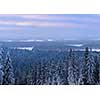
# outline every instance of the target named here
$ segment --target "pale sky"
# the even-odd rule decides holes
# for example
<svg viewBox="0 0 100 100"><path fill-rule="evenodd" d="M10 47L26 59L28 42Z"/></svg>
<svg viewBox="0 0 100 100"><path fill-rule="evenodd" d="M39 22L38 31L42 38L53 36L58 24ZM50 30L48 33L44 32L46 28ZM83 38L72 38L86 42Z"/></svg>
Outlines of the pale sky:
<svg viewBox="0 0 100 100"><path fill-rule="evenodd" d="M59 40L66 39L70 40L71 39L100 39L100 15L99 15L91 14L93 15L83 14L48 14L49 15L45 14L38 15L33 14L29 15L30 14L13 14L15 15L11 14L9 15L7 14L0 14L0 38L1 40L12 39L55 39Z"/></svg>

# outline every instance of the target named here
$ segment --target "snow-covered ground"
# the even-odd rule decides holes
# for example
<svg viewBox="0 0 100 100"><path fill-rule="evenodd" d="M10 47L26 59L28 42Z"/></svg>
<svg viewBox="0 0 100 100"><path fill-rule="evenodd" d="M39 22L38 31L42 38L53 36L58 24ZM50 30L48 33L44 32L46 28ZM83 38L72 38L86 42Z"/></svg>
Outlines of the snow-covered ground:
<svg viewBox="0 0 100 100"><path fill-rule="evenodd" d="M98 49L92 48L94 49L90 49L93 51L100 52L100 49ZM74 51L85 51L85 49L74 49Z"/></svg>
<svg viewBox="0 0 100 100"><path fill-rule="evenodd" d="M23 50L27 50L31 51L34 47L14 47L16 48L12 48L15 49Z"/></svg>
<svg viewBox="0 0 100 100"><path fill-rule="evenodd" d="M100 49L92 49L92 51L100 52Z"/></svg>
<svg viewBox="0 0 100 100"><path fill-rule="evenodd" d="M84 44L68 44L68 46L80 47L84 46L82 45Z"/></svg>
<svg viewBox="0 0 100 100"><path fill-rule="evenodd" d="M46 41L55 41L53 39L49 39Z"/></svg>
<svg viewBox="0 0 100 100"><path fill-rule="evenodd" d="M34 47L14 47L13 49L26 50L32 51ZM85 49L74 49L74 51L85 51ZM100 49L92 49L92 51L100 52Z"/></svg>
<svg viewBox="0 0 100 100"><path fill-rule="evenodd" d="M31 39L27 40L0 40L0 42L40 42L51 41L55 41L53 39L41 40L43 39L38 39L32 40L34 39Z"/></svg>

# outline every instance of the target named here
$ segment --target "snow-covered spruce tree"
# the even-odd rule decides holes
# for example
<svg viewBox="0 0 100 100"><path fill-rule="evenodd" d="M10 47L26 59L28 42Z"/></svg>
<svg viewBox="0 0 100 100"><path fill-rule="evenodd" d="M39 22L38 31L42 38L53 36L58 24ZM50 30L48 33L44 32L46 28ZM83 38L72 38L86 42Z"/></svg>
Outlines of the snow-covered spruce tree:
<svg viewBox="0 0 100 100"><path fill-rule="evenodd" d="M74 53L72 49L70 49L69 55L68 68L68 84L71 85L77 85L78 83L79 71L78 72L79 69L76 63L76 61Z"/></svg>
<svg viewBox="0 0 100 100"><path fill-rule="evenodd" d="M85 48L84 61L81 73L81 78L80 76L81 80L80 78L80 84L85 85L93 84L93 76L92 72L93 74L94 63L94 59L92 55L91 56L91 52L89 55L89 51L88 47Z"/></svg>
<svg viewBox="0 0 100 100"><path fill-rule="evenodd" d="M99 79L98 83L100 86L100 53L98 59L99 66L98 70L99 68Z"/></svg>
<svg viewBox="0 0 100 100"><path fill-rule="evenodd" d="M84 70L84 65L83 58L80 58L79 67L79 79L78 84L83 85L84 85L84 80L83 82L84 76L84 72L83 74Z"/></svg>
<svg viewBox="0 0 100 100"><path fill-rule="evenodd" d="M33 83L33 77L32 73L33 75L32 71L30 71L25 75L26 81L27 86L28 85L32 85Z"/></svg>
<svg viewBox="0 0 100 100"><path fill-rule="evenodd" d="M95 64L93 68L92 77L92 84L97 85L95 84L99 84L99 66L100 68L99 59L97 55L95 58Z"/></svg>
<svg viewBox="0 0 100 100"><path fill-rule="evenodd" d="M55 85L63 85L64 83L63 70L63 66L61 61L60 60L57 64L56 66L55 64L55 69L52 82L54 86Z"/></svg>
<svg viewBox="0 0 100 100"><path fill-rule="evenodd" d="M3 83L3 74L4 76L3 67L4 69L3 62L3 48L0 48L0 85L4 84Z"/></svg>
<svg viewBox="0 0 100 100"><path fill-rule="evenodd" d="M50 75L49 80L50 85L54 85L58 83L57 82L56 79L57 81L56 76L57 72L56 71L56 67L53 60L52 62L51 60L51 65L49 66L51 66L49 74Z"/></svg>
<svg viewBox="0 0 100 100"><path fill-rule="evenodd" d="M68 61L64 61L63 64L62 77L62 84L60 85L68 85Z"/></svg>
<svg viewBox="0 0 100 100"><path fill-rule="evenodd" d="M52 84L53 85L61 85L61 79L59 75L58 75L56 71L53 77Z"/></svg>
<svg viewBox="0 0 100 100"><path fill-rule="evenodd" d="M31 79L32 77L32 84L35 85L37 84L37 63L33 63L31 71L31 76L32 74Z"/></svg>
<svg viewBox="0 0 100 100"><path fill-rule="evenodd" d="M48 71L48 76L47 83L48 85L52 85L53 74L52 73L52 62L50 61L48 65L49 66Z"/></svg>
<svg viewBox="0 0 100 100"><path fill-rule="evenodd" d="M88 75L89 65L90 67L89 62L89 52L88 48L89 47L85 48L84 61L84 63L82 64L84 64L82 68L81 75L81 79L80 83L81 85L85 85L89 84L88 81Z"/></svg>
<svg viewBox="0 0 100 100"><path fill-rule="evenodd" d="M68 78L68 70L67 65L68 67L67 62L67 61L60 60L59 62L58 60L58 63L56 67L57 75L57 83L60 85L67 85L68 83L67 76Z"/></svg>
<svg viewBox="0 0 100 100"><path fill-rule="evenodd" d="M11 61L9 52L7 52L7 53L4 65L4 71L3 84L6 85L14 85L15 83L14 75L13 70L12 61Z"/></svg>
<svg viewBox="0 0 100 100"><path fill-rule="evenodd" d="M95 69L95 63L94 58L92 54L92 48L90 51L89 58L89 62L88 75L88 84L92 84L90 85L95 84L93 77L93 72Z"/></svg>
<svg viewBox="0 0 100 100"><path fill-rule="evenodd" d="M41 60L38 64L37 68L35 69L37 69L36 72L36 85L43 85L42 74L42 68L43 66Z"/></svg>
<svg viewBox="0 0 100 100"><path fill-rule="evenodd" d="M84 60L82 68L80 75L80 82L78 82L82 85L87 85L88 83L88 75L89 61L89 52L88 48L89 47L85 48Z"/></svg>
<svg viewBox="0 0 100 100"><path fill-rule="evenodd" d="M47 71L46 66L46 62L45 64L43 60L41 63L41 68L40 79L41 85L45 85L46 83L46 78L47 74L46 73Z"/></svg>

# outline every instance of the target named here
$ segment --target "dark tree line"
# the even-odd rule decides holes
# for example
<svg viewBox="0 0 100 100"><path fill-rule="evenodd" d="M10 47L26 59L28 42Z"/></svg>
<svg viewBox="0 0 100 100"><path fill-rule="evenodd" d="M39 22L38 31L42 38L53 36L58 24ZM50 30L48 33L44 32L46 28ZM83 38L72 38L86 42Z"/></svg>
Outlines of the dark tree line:
<svg viewBox="0 0 100 100"><path fill-rule="evenodd" d="M36 51L30 51L24 50L26 51L16 50L11 49L9 53L9 50L6 51L2 48L1 47L0 54L0 84L3 85L14 85L12 84L19 85L95 85L100 84L100 58L99 53L96 53L92 52L92 50L87 47L86 49L85 47L85 51L81 52L77 51L77 52L72 49L71 49L68 51L64 52L60 51L56 52Z"/></svg>

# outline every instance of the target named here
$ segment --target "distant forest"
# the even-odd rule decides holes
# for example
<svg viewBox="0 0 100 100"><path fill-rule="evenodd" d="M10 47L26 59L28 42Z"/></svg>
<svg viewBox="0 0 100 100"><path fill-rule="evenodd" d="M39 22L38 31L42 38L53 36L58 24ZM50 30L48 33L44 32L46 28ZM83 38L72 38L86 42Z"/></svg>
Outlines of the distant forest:
<svg viewBox="0 0 100 100"><path fill-rule="evenodd" d="M0 84L3 85L99 85L100 83L100 53L98 52L92 52L92 50L86 46L85 51L74 51L74 49L70 49L66 51L57 50L55 51L46 50L46 51L38 49L32 50L31 51L27 50L20 50L16 49L2 48L1 46L0 53Z"/></svg>

